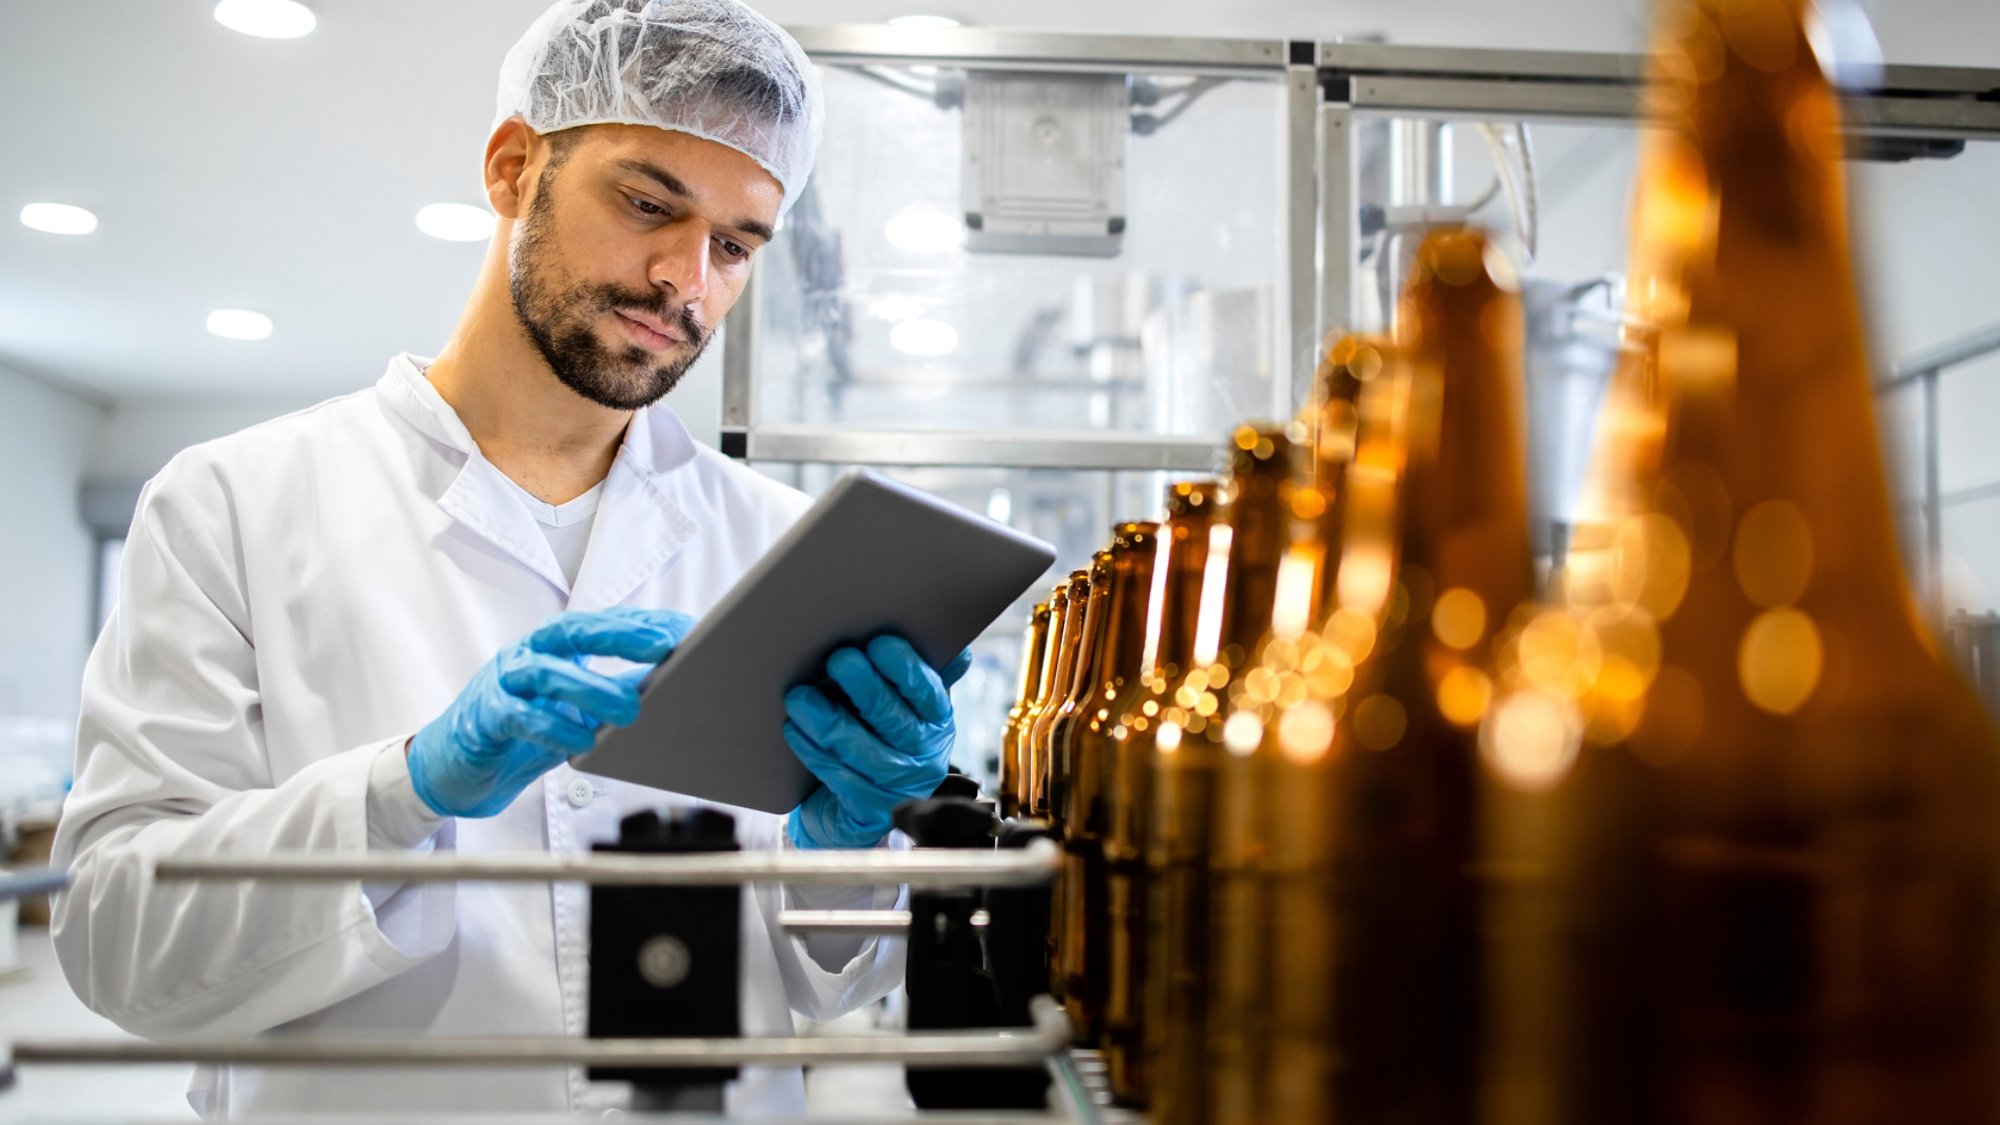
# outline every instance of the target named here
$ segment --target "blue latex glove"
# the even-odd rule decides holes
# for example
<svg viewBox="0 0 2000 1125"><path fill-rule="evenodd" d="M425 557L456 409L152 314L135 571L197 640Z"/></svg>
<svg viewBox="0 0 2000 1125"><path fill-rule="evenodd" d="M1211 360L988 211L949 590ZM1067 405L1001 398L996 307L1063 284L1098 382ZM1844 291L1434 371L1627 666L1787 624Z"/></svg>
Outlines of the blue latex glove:
<svg viewBox="0 0 2000 1125"><path fill-rule="evenodd" d="M442 816L489 817L505 809L528 784L569 757L591 748L601 724L628 725L639 715L638 684L650 667L664 658L694 624L694 618L676 612L622 607L600 612L559 614L485 665L442 715L420 730L409 743L408 764L415 791L428 807ZM614 656L645 665L649 668L610 677L582 666L591 656Z"/></svg>
<svg viewBox="0 0 2000 1125"><path fill-rule="evenodd" d="M824 784L791 813L786 827L792 843L803 848L866 848L876 846L892 827L893 809L905 799L929 797L946 775L956 730L948 689L971 665L971 653L963 652L940 673L927 665L908 642L891 634L874 639L862 650L846 646L827 659L826 675L842 690L851 706L838 705L817 687L799 685L786 694L784 735L797 756Z"/></svg>

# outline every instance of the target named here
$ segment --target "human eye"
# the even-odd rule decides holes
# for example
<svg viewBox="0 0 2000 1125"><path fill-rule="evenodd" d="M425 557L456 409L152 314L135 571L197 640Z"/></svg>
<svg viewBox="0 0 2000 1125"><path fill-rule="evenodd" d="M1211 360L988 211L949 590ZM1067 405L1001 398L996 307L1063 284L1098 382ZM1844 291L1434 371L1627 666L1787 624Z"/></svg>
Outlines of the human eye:
<svg viewBox="0 0 2000 1125"><path fill-rule="evenodd" d="M636 212L647 217L661 217L667 214L666 209L648 200L634 196L627 196L627 202Z"/></svg>
<svg viewBox="0 0 2000 1125"><path fill-rule="evenodd" d="M717 247L730 262L742 262L749 258L751 251L739 243L728 239L717 239Z"/></svg>

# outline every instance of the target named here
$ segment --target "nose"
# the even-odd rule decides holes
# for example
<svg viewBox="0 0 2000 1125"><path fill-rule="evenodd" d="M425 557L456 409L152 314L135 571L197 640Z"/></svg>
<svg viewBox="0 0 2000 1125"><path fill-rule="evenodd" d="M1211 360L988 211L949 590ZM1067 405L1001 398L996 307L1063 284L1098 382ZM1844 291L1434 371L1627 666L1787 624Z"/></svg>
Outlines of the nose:
<svg viewBox="0 0 2000 1125"><path fill-rule="evenodd" d="M699 301L706 293L710 263L708 246L709 236L697 223L674 224L659 233L659 241L649 262L648 279L654 287L668 290L684 305Z"/></svg>

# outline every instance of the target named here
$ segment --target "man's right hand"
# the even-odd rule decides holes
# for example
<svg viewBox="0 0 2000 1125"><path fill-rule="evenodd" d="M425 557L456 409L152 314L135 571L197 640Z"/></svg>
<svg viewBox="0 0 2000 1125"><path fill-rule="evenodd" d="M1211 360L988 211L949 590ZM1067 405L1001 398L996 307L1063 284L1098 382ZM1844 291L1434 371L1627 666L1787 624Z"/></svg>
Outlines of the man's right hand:
<svg viewBox="0 0 2000 1125"><path fill-rule="evenodd" d="M639 714L638 684L644 671L617 677L602 675L582 666L589 656L613 656L651 667L666 657L694 624L694 618L677 612L623 607L595 613L570 612L554 617L521 642L501 652L477 673L450 708L411 738L407 760L415 792L431 810L443 816L490 817L505 809L528 784L573 755L591 748L600 725L628 726Z"/></svg>

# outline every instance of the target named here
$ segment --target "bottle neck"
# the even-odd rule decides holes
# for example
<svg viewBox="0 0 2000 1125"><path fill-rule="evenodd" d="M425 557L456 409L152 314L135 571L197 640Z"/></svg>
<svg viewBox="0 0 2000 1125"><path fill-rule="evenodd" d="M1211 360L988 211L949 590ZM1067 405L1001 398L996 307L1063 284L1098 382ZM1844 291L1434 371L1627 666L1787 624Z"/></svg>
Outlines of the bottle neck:
<svg viewBox="0 0 2000 1125"><path fill-rule="evenodd" d="M1456 286L1436 277L1413 286L1408 303L1419 306L1409 344L1408 458L1398 492L1399 564L1405 574L1421 570L1436 593L1465 588L1480 598L1489 635L1500 627L1514 608L1532 595L1532 568L1526 498L1525 381L1521 358L1522 312L1519 297L1483 276Z"/></svg>
<svg viewBox="0 0 2000 1125"><path fill-rule="evenodd" d="M1042 662L1041 657L1046 644L1049 626L1049 613L1046 609L1033 615L1025 638L1016 698L1023 707L1039 696Z"/></svg>
<svg viewBox="0 0 2000 1125"><path fill-rule="evenodd" d="M1149 674L1162 667L1184 672L1193 660L1202 602L1203 581L1207 570L1215 523L1205 515L1199 518L1185 517L1173 520L1166 533L1166 561L1153 668L1144 669Z"/></svg>
<svg viewBox="0 0 2000 1125"><path fill-rule="evenodd" d="M1228 511L1230 539L1215 658L1226 661L1233 667L1241 667L1254 656L1258 645L1271 628L1278 592L1280 573L1290 541L1290 513L1280 494L1283 476L1262 466L1248 481L1238 481Z"/></svg>
<svg viewBox="0 0 2000 1125"><path fill-rule="evenodd" d="M1073 607L1066 593L1058 596L1052 604L1051 633L1044 657L1041 674L1038 710L1045 711L1057 700L1057 686L1065 664L1066 653L1078 623L1072 612Z"/></svg>
<svg viewBox="0 0 2000 1125"><path fill-rule="evenodd" d="M1101 678L1111 616L1112 590L1111 573L1107 569L1093 576L1082 625L1082 636L1067 692L1067 699L1079 703L1090 696L1095 685Z"/></svg>
<svg viewBox="0 0 2000 1125"><path fill-rule="evenodd" d="M1062 643L1051 681L1048 697L1051 710L1058 708L1069 698L1077 678L1078 661L1085 653L1089 599L1088 589L1084 583L1072 584L1069 594Z"/></svg>
<svg viewBox="0 0 2000 1125"><path fill-rule="evenodd" d="M1121 553L1114 565L1111 596L1107 606L1106 630L1091 679L1089 699L1092 711L1110 703L1114 692L1123 695L1126 684L1136 683L1143 670L1140 666L1146 639L1154 560L1151 550L1134 550Z"/></svg>

